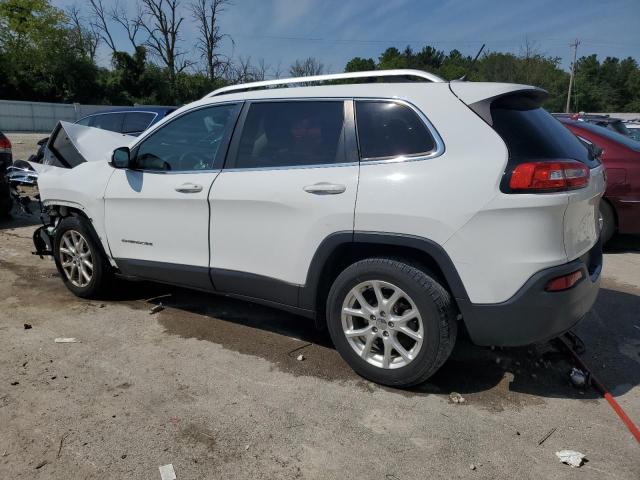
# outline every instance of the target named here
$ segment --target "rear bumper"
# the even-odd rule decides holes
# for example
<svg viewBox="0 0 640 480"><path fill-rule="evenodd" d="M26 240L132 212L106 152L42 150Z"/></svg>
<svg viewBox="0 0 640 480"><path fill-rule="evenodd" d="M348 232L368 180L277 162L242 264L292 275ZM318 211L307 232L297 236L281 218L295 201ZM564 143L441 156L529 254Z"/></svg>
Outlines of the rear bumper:
<svg viewBox="0 0 640 480"><path fill-rule="evenodd" d="M512 346L520 346L550 339L560 335L578 323L592 307L598 294L602 264L602 255L600 240L586 255L566 264L542 270L531 277L517 293L507 301L497 304L474 304L467 300L457 300L466 326L473 342L479 345ZM571 273L579 269L583 271L584 276L575 286L567 290L558 292L546 292L545 287L549 281L557 277Z"/></svg>

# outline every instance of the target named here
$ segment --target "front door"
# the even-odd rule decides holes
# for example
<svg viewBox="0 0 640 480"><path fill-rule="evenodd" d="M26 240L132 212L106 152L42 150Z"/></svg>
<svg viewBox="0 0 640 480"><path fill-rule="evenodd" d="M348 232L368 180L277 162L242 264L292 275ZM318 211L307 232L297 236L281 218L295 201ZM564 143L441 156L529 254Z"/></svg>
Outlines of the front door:
<svg viewBox="0 0 640 480"><path fill-rule="evenodd" d="M132 150L133 169L116 170L110 180L105 193L105 221L109 247L118 266L123 273L151 279L201 288L210 289L209 270L209 192L224 160L230 134L240 109L240 104L223 104L198 108L179 115L140 140Z"/></svg>
<svg viewBox="0 0 640 480"><path fill-rule="evenodd" d="M359 170L353 125L353 112L351 100L299 100L255 101L245 105L229 153L226 166L216 180L211 192L211 262L213 282L217 290L297 306L300 287L305 284L312 257L324 239L335 232L352 232Z"/></svg>

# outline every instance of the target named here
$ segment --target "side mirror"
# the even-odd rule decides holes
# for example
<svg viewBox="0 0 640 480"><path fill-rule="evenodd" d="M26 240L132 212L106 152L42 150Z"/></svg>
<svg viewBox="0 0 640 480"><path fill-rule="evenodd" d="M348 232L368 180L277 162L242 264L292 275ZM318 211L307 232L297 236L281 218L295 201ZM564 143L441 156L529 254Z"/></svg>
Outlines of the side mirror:
<svg viewBox="0 0 640 480"><path fill-rule="evenodd" d="M130 162L131 164L130 155L130 151L128 147L120 147L115 149L112 155L112 159L111 164L114 168L123 169L130 168Z"/></svg>

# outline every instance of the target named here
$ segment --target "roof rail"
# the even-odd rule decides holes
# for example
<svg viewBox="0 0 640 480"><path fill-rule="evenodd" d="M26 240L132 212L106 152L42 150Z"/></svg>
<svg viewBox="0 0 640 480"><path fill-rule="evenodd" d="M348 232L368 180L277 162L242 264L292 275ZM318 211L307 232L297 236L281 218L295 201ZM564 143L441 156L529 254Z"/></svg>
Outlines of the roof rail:
<svg viewBox="0 0 640 480"><path fill-rule="evenodd" d="M444 82L445 80L431 73L419 70L405 69L397 69L393 70L382 70L320 75L271 80L254 82L223 87L208 94L204 97L206 98L228 93L242 91L264 87L293 84L339 80L362 78L387 77L410 76L424 79L433 82Z"/></svg>

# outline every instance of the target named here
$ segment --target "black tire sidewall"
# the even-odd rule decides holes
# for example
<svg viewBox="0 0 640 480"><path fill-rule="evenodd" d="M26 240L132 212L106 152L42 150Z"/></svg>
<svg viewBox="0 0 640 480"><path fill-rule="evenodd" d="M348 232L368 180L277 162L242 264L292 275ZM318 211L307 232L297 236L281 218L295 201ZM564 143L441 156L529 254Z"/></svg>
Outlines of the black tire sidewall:
<svg viewBox="0 0 640 480"><path fill-rule="evenodd" d="M327 318L328 328L335 347L342 356L358 374L377 383L392 386L408 386L421 382L426 373L439 367L439 359L442 316L427 290L411 276L417 272L414 268L399 262L388 263L378 262L358 262L345 270L336 280L330 292L327 303ZM406 292L415 303L421 315L424 332L423 344L417 357L407 366L395 369L382 369L366 362L350 346L342 328L341 317L342 304L347 294L354 286L368 280L381 280L394 284ZM417 271L431 282L436 282L423 272Z"/></svg>
<svg viewBox="0 0 640 480"><path fill-rule="evenodd" d="M103 289L103 285L106 279L107 273L106 259L102 252L97 236L88 221L80 217L71 216L63 219L57 227L54 242L54 259L59 273L66 287L77 296L85 298L89 298L97 296ZM79 287L72 284L67 277L61 265L59 250L61 241L63 234L70 230L74 230L80 233L86 240L90 249L93 261L93 275L89 284L84 287Z"/></svg>
<svg viewBox="0 0 640 480"><path fill-rule="evenodd" d="M599 209L601 216L602 214L603 224L601 234L603 244L606 244L612 238L614 234L616 229L615 220L613 209L611 205L606 201L601 199Z"/></svg>

